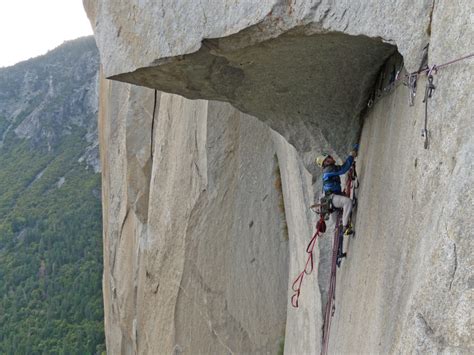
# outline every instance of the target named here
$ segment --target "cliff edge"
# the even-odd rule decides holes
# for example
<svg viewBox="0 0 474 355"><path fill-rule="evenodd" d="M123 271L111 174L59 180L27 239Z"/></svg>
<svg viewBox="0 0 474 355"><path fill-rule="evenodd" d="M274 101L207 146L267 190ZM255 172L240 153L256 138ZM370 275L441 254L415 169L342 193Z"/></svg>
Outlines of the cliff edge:
<svg viewBox="0 0 474 355"><path fill-rule="evenodd" d="M360 184L355 237L345 242L348 256L338 274L336 304L329 344L330 353L472 352L472 271L473 179L473 61L468 58L433 72L435 89L426 106L422 101L427 75L417 75L417 94L411 107L408 103L413 87L402 85L407 75L422 66L446 63L474 52L473 4L461 1L399 1L373 3L358 1L223 1L217 5L211 1L100 1L83 1L93 27L103 66L99 120L103 183L104 231L104 293L107 346L109 353L273 353L283 350L289 354L320 353L329 263L330 234L319 242L318 271L306 279L299 309L292 309L289 299L292 280L304 265L306 245L314 229L315 217L308 208L320 188L320 172L313 164L315 154L323 149L342 159L353 143L360 140L361 152L358 162ZM426 150L420 132L425 126L426 116L429 144Z"/></svg>

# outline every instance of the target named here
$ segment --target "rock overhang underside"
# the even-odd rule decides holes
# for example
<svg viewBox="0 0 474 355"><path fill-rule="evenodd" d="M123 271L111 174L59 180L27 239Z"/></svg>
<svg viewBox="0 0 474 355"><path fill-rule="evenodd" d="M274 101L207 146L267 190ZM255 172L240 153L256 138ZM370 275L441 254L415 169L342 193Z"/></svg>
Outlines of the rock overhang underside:
<svg viewBox="0 0 474 355"><path fill-rule="evenodd" d="M341 33L325 33L309 34L302 28L289 31L277 37L245 46L247 34L243 32L228 38L204 40L199 51L191 54L161 60L155 65L138 69L132 72L115 75L109 78L180 95L193 99L205 99L229 102L241 111L259 118L285 137L304 157L306 152L313 154L312 147L321 145L340 153L348 150L348 142L356 142L360 127L360 118L381 67L388 58L398 52L396 47L380 40L363 36L352 36Z"/></svg>
<svg viewBox="0 0 474 355"><path fill-rule="evenodd" d="M177 291L181 276L176 273L174 262L190 261L191 268L182 268L187 281L202 280L193 273L196 257L179 253L197 250L196 244L216 246L202 255L200 267L208 280L229 279L228 300L220 305L238 305L229 313L237 320L244 313L251 326L241 328L267 341L255 328L260 318L239 303L242 299L255 307L259 298L279 312L284 302L273 304L252 289L242 287L240 280L276 279L283 288L269 287L272 297L286 297L285 279L295 277L302 266L306 244L314 226L308 207L316 190L293 149L275 132L283 198L273 205L268 198L249 193L257 180L270 189L269 175L254 178L274 157L263 134L242 140L264 126L252 118L221 102L185 100L181 97L105 80L112 88L101 92L105 105L102 116L104 165L112 170L104 179L104 208L112 213L106 214L104 286L108 347L121 342L142 349L180 349L192 333L194 344L201 342L204 350L224 338L216 336L230 333L229 339L240 341L233 326L212 328L208 339L195 332L203 318L197 300L208 310L208 296L220 287L205 288L204 297L191 297L190 302L174 308L164 293ZM423 48L430 41L429 64L442 63L472 52L470 11L473 6L461 0L446 2L401 0L385 2L314 0L303 1L271 0L243 0L199 1L202 10L189 0L120 0L95 2L84 0L99 44L105 77L182 95L192 99L224 100L266 122L296 147L307 166L316 151L325 147L342 156L357 137L361 116L373 87L378 93L401 66L401 52L407 71L417 70ZM459 201L473 200L469 192L472 138L472 64L454 65L435 76L436 91L427 106L422 101L426 77L419 78L418 93L413 107L407 105L409 90L400 84L390 88L365 115L358 166L361 178L356 227L358 237L347 242L349 255L339 272L337 303L329 349L337 353L357 352L471 352L469 307L473 289L467 287L469 258L469 211L459 211ZM320 261L318 272L319 288L315 282L306 282L300 310L281 312L280 325L286 322L284 350L290 353L318 353L326 275ZM255 232L259 222L266 227L278 226L266 214L273 211L276 219L284 217L289 235L288 273L265 267L273 262L280 266L287 262L269 256L262 265L249 257L247 265L258 269L256 274L233 267L226 273L225 262L213 263L217 249L234 252L236 264L243 265L249 252L274 251L262 237L275 235L271 230ZM127 198L117 198L131 184L144 194L149 218L134 231L129 232ZM127 269L135 254L139 255L135 264L146 280L153 273L152 283L131 288L133 276ZM133 161L135 155L150 158L141 179L134 180L124 173L121 162L134 174L143 174ZM198 236L189 245L179 231L189 219L181 212L185 204L194 215L186 230ZM222 214L233 216L239 227L237 235L221 232ZM425 150L419 136L427 107L431 147ZM141 246L128 247L136 242L156 238L160 242L148 257ZM207 192L217 188L213 176L222 176L221 190L225 207ZM247 236L251 246L258 239L266 248L233 247ZM189 315L188 308L197 310L195 320L183 325L179 314ZM190 192L201 192L197 187L205 187L197 205L189 204ZM238 210L227 188L233 183L242 209ZM322 238L318 261L331 254ZM255 210L259 219L248 217L248 206L266 206ZM161 216L174 214L173 229ZM163 260L157 258L164 246L179 251L163 253ZM128 318L118 311L128 300ZM181 332L179 337L167 336L166 330ZM179 175L172 168L175 160L180 166ZM181 290L177 297L181 302L187 297ZM113 294L118 283L124 293ZM140 324L142 315L153 321ZM246 297L242 289L249 289L252 297ZM202 142L194 150L193 141ZM130 135L137 142L130 146ZM247 158L256 164L245 164ZM269 155L261 155L269 147Z"/></svg>

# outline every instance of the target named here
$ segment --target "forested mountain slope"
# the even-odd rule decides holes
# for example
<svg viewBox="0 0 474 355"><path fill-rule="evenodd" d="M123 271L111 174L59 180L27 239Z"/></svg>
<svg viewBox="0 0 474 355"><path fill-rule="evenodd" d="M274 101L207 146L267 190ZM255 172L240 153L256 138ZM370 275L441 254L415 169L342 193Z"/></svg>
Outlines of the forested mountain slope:
<svg viewBox="0 0 474 355"><path fill-rule="evenodd" d="M0 349L0 353L83 353L96 353L104 350L103 313L101 286L102 262L100 186L97 140L97 90L98 54L93 37L87 37L66 43L45 55L0 70Z"/></svg>

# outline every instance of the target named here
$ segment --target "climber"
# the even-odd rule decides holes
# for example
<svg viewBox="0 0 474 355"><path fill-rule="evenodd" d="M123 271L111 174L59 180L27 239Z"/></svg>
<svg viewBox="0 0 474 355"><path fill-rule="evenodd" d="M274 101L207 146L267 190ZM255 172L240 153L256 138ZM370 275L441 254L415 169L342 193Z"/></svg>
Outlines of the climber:
<svg viewBox="0 0 474 355"><path fill-rule="evenodd" d="M323 168L323 190L326 196L331 196L332 205L337 208L343 208L343 216L342 221L344 228L344 235L348 235L353 234L353 230L349 220L352 209L352 200L344 195L341 188L341 181L339 175L343 175L349 170L353 163L354 159L357 155L358 145L355 145L354 148L342 166L334 164L336 163L333 157L327 153L316 158L316 164L322 168Z"/></svg>

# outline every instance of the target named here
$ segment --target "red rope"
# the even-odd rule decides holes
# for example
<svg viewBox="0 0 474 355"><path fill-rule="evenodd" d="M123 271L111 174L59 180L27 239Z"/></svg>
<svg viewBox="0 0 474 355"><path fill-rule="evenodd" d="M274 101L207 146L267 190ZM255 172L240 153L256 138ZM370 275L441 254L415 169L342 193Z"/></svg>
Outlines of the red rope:
<svg viewBox="0 0 474 355"><path fill-rule="evenodd" d="M322 355L327 354L328 350L330 330L333 316L335 311L335 301L337 268L338 246L340 233L342 233L341 228L342 213L340 211L337 218L335 232L334 234L333 251L331 269L331 273L329 283L328 297L325 310L323 334L323 342L321 352ZM344 191L345 195L350 199L353 185L353 179L356 175L355 164L355 160L347 175L346 184Z"/></svg>
<svg viewBox="0 0 474 355"><path fill-rule="evenodd" d="M339 211L337 221L337 226L335 230L333 246L333 251L331 268L331 272L329 284L328 297L326 305L324 318L323 339L321 354L327 354L331 324L335 309L335 300L336 284L337 262L338 247L340 228L341 217L341 213Z"/></svg>
<svg viewBox="0 0 474 355"><path fill-rule="evenodd" d="M304 269L300 273L294 281L292 285L292 289L294 293L291 298L291 303L294 308L298 308L298 301L301 291L302 283L305 275L310 275L314 268L314 262L313 251L316 244L317 239L322 233L322 227L324 224L324 217L322 214L316 226L316 230L308 245L307 244L306 252L308 255L305 265Z"/></svg>
<svg viewBox="0 0 474 355"><path fill-rule="evenodd" d="M328 300L326 304L325 316L323 334L322 354L327 354L329 340L329 336L332 318L334 314L335 308L334 302L335 302L336 281L337 263L338 246L341 223L342 214L339 211L336 223L336 227L334 236L332 262L330 279L329 283ZM324 217L322 214L316 225L316 230L309 243L307 246L306 251L308 255L303 271L301 271L294 281L291 287L294 293L291 298L291 303L294 308L298 308L299 304L298 302L300 297L302 284L305 276L311 274L314 269L314 262L313 251L319 236L321 236L324 223ZM348 174L344 191L345 195L350 198L353 185L353 179L355 176L355 162L354 162Z"/></svg>

